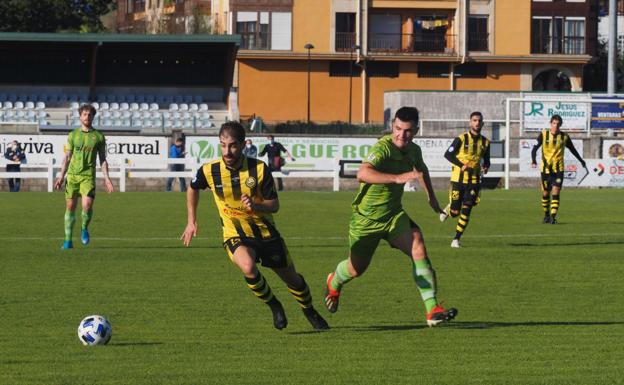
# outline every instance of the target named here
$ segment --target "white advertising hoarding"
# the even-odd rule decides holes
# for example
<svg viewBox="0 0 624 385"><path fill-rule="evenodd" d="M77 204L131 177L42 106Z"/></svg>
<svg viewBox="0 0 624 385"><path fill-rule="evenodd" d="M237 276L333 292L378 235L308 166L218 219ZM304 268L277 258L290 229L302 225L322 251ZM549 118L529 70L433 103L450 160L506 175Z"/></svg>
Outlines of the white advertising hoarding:
<svg viewBox="0 0 624 385"><path fill-rule="evenodd" d="M333 170L336 160L361 160L366 158L371 147L377 142L378 138L350 138L328 137L277 137L276 141L280 142L291 154L295 158L295 162L291 162L287 159L284 169L327 170ZM430 171L450 171L450 164L443 156L445 151L454 139L436 138L415 138L414 142L420 146L423 153L423 158ZM218 137L186 137L187 157L198 158L204 162L221 156ZM265 137L249 137L257 147L259 152L268 141ZM266 156L259 158L267 162Z"/></svg>
<svg viewBox="0 0 624 385"><path fill-rule="evenodd" d="M545 129L550 127L550 118L554 115L560 115L563 120L562 129L581 130L586 130L588 121L591 114L591 108L588 103L574 102L574 100L587 99L588 95L563 95L541 94L525 95L525 99L530 99L535 101L523 102L522 122L525 130L530 131ZM566 101L561 101L561 99L566 99Z"/></svg>
<svg viewBox="0 0 624 385"><path fill-rule="evenodd" d="M106 136L107 150L107 159L110 166L116 166L127 159L130 164L141 165L152 167L165 168L168 155L168 139L164 137L130 136ZM26 135L0 134L0 150L4 153L8 144L15 140L20 143L26 154L26 160L28 164L46 164L53 158L56 164L61 164L64 154L63 150L67 140L67 135Z"/></svg>

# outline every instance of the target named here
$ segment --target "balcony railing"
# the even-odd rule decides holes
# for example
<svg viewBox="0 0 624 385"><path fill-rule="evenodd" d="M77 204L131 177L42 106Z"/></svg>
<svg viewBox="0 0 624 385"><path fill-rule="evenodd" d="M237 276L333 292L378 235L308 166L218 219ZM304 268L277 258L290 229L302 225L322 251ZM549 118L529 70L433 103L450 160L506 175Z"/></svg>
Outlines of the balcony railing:
<svg viewBox="0 0 624 385"><path fill-rule="evenodd" d="M242 39L241 44L241 49L254 50L270 50L269 44L268 33L251 32L249 33L240 33Z"/></svg>
<svg viewBox="0 0 624 385"><path fill-rule="evenodd" d="M432 33L400 34L372 33L369 37L369 47L370 51L396 53L423 53L446 54L453 54L455 51L455 35L451 35L444 33Z"/></svg>
<svg viewBox="0 0 624 385"><path fill-rule="evenodd" d="M585 37L568 36L567 37L537 36L533 38L532 47L532 53L545 54L558 54L581 55L586 54L586 50Z"/></svg>
<svg viewBox="0 0 624 385"><path fill-rule="evenodd" d="M356 44L356 36L355 32L336 32L335 41L335 47L336 51L347 52L351 51L353 46Z"/></svg>
<svg viewBox="0 0 624 385"><path fill-rule="evenodd" d="M485 52L489 51L489 33L469 33L468 40L468 50L471 51L485 51Z"/></svg>

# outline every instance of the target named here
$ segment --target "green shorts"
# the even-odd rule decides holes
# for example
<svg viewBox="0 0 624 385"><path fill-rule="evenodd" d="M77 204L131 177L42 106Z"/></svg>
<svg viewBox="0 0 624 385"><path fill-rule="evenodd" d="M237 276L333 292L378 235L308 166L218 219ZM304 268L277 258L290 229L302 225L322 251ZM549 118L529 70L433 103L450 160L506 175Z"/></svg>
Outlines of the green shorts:
<svg viewBox="0 0 624 385"><path fill-rule="evenodd" d="M415 228L419 228L417 224L412 221L406 213L402 211L386 221L382 222L369 219L357 212L353 210L350 222L349 231L349 240L351 252L359 257L368 258L372 257L381 239L384 239L389 242L393 239L407 232L411 232Z"/></svg>
<svg viewBox="0 0 624 385"><path fill-rule="evenodd" d="M83 197L87 196L95 199L95 179L93 176L75 175L68 174L66 178L65 193L66 199L70 199L78 197L79 195Z"/></svg>

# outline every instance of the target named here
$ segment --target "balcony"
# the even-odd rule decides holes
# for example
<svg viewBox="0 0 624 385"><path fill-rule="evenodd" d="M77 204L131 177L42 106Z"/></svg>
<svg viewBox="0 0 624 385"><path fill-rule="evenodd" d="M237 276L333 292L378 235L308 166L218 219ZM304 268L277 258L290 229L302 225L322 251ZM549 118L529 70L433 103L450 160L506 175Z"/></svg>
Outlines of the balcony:
<svg viewBox="0 0 624 385"><path fill-rule="evenodd" d="M336 32L335 41L335 50L339 52L348 52L352 50L352 48L356 43L356 36L355 32Z"/></svg>
<svg viewBox="0 0 624 385"><path fill-rule="evenodd" d="M369 36L368 44L370 52L379 53L396 53L419 54L449 55L455 53L455 35L451 35L444 33L430 33L402 34L374 33Z"/></svg>
<svg viewBox="0 0 624 385"><path fill-rule="evenodd" d="M268 33L252 32L248 33L239 33L241 37L241 44L240 49L249 50L270 50L269 44Z"/></svg>
<svg viewBox="0 0 624 385"><path fill-rule="evenodd" d="M468 50L475 52L479 51L482 52L489 52L489 33L469 33L468 40Z"/></svg>
<svg viewBox="0 0 624 385"><path fill-rule="evenodd" d="M577 55L582 55L587 54L586 48L585 37L571 36L564 37L542 36L536 35L532 42L532 53L543 54L554 54Z"/></svg>

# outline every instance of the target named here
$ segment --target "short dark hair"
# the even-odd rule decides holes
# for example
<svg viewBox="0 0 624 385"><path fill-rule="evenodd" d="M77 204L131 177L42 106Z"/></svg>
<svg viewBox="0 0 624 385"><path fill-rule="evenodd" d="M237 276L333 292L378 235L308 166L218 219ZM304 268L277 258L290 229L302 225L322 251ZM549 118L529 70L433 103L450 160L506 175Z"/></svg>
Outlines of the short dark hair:
<svg viewBox="0 0 624 385"><path fill-rule="evenodd" d="M550 122L553 122L554 120L558 120L560 125L562 125L563 121L561 116L557 114L556 114L551 117Z"/></svg>
<svg viewBox="0 0 624 385"><path fill-rule="evenodd" d="M79 107L79 113L80 115L83 111L88 110L91 115L95 116L97 112L95 107L90 104L84 104Z"/></svg>
<svg viewBox="0 0 624 385"><path fill-rule="evenodd" d="M222 125L219 131L219 137L227 135L233 138L240 143L245 143L245 130L243 126L239 122L235 121L230 121L223 124Z"/></svg>
<svg viewBox="0 0 624 385"><path fill-rule="evenodd" d="M482 120L483 118L483 114L479 111L475 111L470 114L470 118L471 120L473 116L479 116Z"/></svg>
<svg viewBox="0 0 624 385"><path fill-rule="evenodd" d="M404 107L399 108L396 112L393 120L398 118L400 120L406 122L412 122L417 131L419 124L419 112L417 108L404 106Z"/></svg>
<svg viewBox="0 0 624 385"><path fill-rule="evenodd" d="M273 135L269 135L268 134L267 139L274 139L274 136Z"/></svg>

